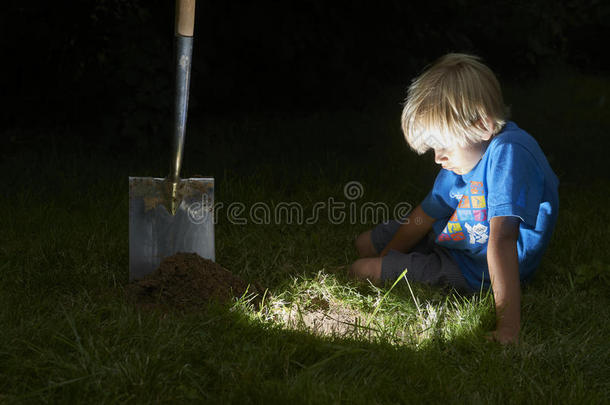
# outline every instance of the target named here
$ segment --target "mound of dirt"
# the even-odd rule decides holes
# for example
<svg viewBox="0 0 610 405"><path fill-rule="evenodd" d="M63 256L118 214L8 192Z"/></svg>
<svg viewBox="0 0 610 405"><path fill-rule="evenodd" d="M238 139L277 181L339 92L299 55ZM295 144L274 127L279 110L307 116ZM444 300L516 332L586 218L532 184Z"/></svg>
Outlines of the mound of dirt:
<svg viewBox="0 0 610 405"><path fill-rule="evenodd" d="M206 304L213 300L223 303L229 302L235 297L241 297L245 292L257 294L252 301L256 304L264 290L257 284L248 286L248 283L217 263L203 258L195 253L178 253L162 260L159 268L149 275L130 284L127 289L128 296L142 308L167 307L172 307L180 309L193 309Z"/></svg>

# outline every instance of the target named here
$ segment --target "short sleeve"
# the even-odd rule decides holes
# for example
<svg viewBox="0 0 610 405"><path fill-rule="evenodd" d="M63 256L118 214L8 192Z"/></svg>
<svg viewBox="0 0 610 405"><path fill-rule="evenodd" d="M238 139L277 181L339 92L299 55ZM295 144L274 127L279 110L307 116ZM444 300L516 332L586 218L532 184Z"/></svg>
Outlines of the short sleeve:
<svg viewBox="0 0 610 405"><path fill-rule="evenodd" d="M488 169L487 176L488 202L488 219L498 216L517 216L528 226L535 227L538 213L544 190L544 178L542 172L533 155L524 147L518 144L510 143L503 143L494 149Z"/></svg>
<svg viewBox="0 0 610 405"><path fill-rule="evenodd" d="M421 204L421 207L425 213L431 217L436 219L448 217L453 213L455 208L447 203L444 197L448 194L454 181L451 177L449 172L445 170L441 170L437 176L434 185L432 189L424 199Z"/></svg>

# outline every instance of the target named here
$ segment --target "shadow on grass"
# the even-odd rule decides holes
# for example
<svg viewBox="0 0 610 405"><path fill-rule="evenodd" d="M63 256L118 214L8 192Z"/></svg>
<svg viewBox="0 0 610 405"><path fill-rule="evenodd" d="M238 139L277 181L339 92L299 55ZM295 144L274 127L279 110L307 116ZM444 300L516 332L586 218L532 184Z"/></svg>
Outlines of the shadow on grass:
<svg viewBox="0 0 610 405"><path fill-rule="evenodd" d="M303 331L283 329L276 323L253 318L252 309L240 304L207 306L198 311L178 312L171 309L142 311L125 302L122 287L118 285L97 292L76 288L71 292L34 301L27 293L20 294L28 301L3 300L2 324L6 332L2 336L0 358L2 381L0 392L4 400L22 402L36 400L56 402L88 401L97 402L200 401L254 403L266 402L331 403L346 401L351 403L466 402L503 400L518 402L575 401L594 402L602 398L608 386L600 385L600 371L580 368L591 357L572 352L570 360L564 357L577 341L586 342L587 330L578 330L562 338L560 350L544 344L524 344L511 348L501 348L482 339L482 330L474 330L451 339L431 338L416 346L312 335Z"/></svg>
<svg viewBox="0 0 610 405"><path fill-rule="evenodd" d="M95 402L203 400L227 402L289 401L327 403L340 399L356 403L368 401L436 401L451 399L452 391L470 387L469 397L478 393L485 399L488 395L480 389L477 374L489 367L492 359L506 357L508 352L494 346L478 344L467 336L451 342L432 342L418 349L338 338L320 337L303 332L283 330L275 324L255 321L236 307L212 305L199 311L180 313L170 310L140 311L124 302L119 287L94 296L85 290L27 305L8 305L12 312L3 314L3 324L7 331L3 336L1 351L3 383L0 389L3 399L16 402L36 400L59 402L87 400ZM460 358L475 357L462 365ZM439 379L447 379L439 390Z"/></svg>

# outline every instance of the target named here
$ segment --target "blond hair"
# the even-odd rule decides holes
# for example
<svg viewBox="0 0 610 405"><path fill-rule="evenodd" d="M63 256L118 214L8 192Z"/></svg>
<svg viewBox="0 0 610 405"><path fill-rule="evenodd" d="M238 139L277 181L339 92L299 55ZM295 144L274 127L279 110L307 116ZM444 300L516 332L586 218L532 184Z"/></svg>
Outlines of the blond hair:
<svg viewBox="0 0 610 405"><path fill-rule="evenodd" d="M450 53L440 58L415 79L410 86L402 114L402 128L405 138L412 149L421 154L432 148L449 148L456 145L463 146L479 142L491 130L493 134L498 133L505 124L508 112L504 104L500 85L492 71L475 56L466 54Z"/></svg>

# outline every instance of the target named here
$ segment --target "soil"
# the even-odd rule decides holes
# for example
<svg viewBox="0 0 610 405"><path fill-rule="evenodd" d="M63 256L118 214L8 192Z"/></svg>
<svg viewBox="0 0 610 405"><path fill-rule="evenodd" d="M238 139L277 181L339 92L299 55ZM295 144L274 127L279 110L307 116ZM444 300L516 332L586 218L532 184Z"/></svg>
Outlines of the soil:
<svg viewBox="0 0 610 405"><path fill-rule="evenodd" d="M310 306L303 308L299 308L293 305L277 312L278 319L290 329L302 330L303 328L317 335L330 336L345 336L367 334L367 331L361 327L365 322L363 314L333 301L329 301L323 298L317 297L311 300Z"/></svg>
<svg viewBox="0 0 610 405"><path fill-rule="evenodd" d="M195 253L178 253L163 260L158 269L149 275L128 285L126 294L140 307L146 309L161 308L194 309L201 308L212 301L227 303L244 295L245 292L256 294L251 302L255 304L261 299L264 289L258 284L248 286L248 283L217 263L201 257Z"/></svg>

